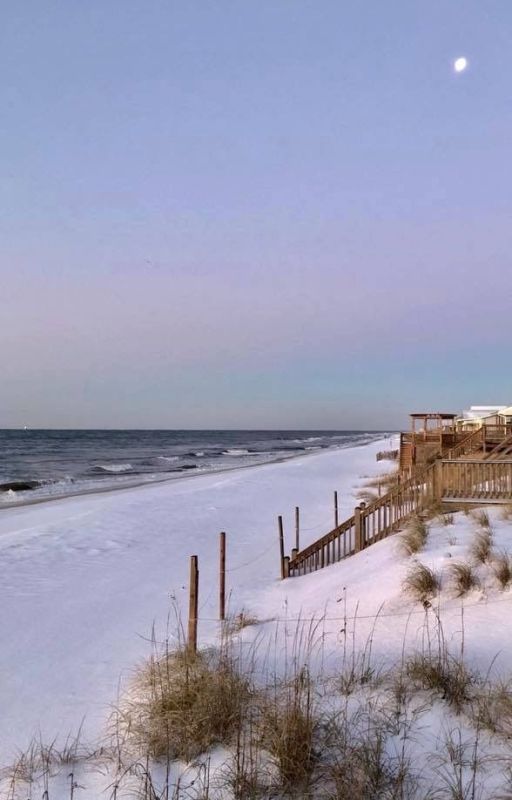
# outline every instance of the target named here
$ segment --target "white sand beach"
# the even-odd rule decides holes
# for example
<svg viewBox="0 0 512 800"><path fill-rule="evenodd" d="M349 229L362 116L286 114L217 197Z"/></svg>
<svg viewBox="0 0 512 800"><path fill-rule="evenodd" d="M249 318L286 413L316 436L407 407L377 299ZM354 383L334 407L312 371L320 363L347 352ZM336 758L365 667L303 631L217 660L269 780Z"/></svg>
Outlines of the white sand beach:
<svg viewBox="0 0 512 800"><path fill-rule="evenodd" d="M294 506L300 506L303 545L333 527L332 492L338 490L341 520L352 513L361 476L370 476L391 468L387 462L376 463L375 456L383 441L364 446L310 455L275 464L105 494L76 497L30 506L3 510L0 514L0 557L3 569L0 590L0 660L2 679L0 683L0 748L4 762L39 732L52 739L76 731L83 719L86 738L99 736L123 680L149 651L148 641L153 621L159 631L164 631L172 595L187 616L189 555L198 554L200 573L200 645L214 640L218 629L218 533L226 530L229 606L236 612L245 607L266 618L267 595L279 582L278 513L284 516L288 552L293 545ZM311 587L311 579L279 590L273 598L295 593L297 586ZM326 574L317 576L318 586L324 583Z"/></svg>

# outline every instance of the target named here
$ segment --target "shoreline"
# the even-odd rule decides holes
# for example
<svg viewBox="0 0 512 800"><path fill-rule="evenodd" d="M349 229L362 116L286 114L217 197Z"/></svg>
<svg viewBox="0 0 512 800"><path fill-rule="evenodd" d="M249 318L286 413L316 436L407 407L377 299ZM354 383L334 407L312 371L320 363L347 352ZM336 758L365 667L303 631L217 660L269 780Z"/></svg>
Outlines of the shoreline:
<svg viewBox="0 0 512 800"><path fill-rule="evenodd" d="M0 514L4 511L70 499L98 495L107 495L113 493L117 494L135 489L141 489L164 484L172 484L214 475L218 475L279 464L306 457L317 456L329 453L364 447L380 441L386 441L390 436L385 431L386 435L367 442L356 443L352 442L346 445L334 445L309 452L304 451L287 456L283 456L264 462L229 466L222 468L188 474L176 475L172 477L168 476L145 481L136 479L118 486L112 485L102 488L101 486L56 494L25 498L20 501L15 500L7 503L0 502Z"/></svg>

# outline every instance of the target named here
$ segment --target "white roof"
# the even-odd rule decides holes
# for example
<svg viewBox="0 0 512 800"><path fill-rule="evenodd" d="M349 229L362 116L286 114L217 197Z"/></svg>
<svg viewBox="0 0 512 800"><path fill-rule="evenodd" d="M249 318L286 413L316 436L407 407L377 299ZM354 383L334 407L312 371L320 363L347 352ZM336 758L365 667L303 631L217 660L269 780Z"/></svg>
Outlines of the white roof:
<svg viewBox="0 0 512 800"><path fill-rule="evenodd" d="M471 411L488 412L496 412L506 408L506 405L488 405L482 406L476 405L472 405L470 408Z"/></svg>

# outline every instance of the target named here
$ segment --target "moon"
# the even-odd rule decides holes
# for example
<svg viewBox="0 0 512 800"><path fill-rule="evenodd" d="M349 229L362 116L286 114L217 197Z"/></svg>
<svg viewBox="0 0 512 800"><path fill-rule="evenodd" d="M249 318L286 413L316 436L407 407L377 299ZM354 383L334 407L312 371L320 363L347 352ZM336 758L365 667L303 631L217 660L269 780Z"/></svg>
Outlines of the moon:
<svg viewBox="0 0 512 800"><path fill-rule="evenodd" d="M454 62L453 66L455 72L460 73L466 70L468 63L467 59L464 57L458 57Z"/></svg>

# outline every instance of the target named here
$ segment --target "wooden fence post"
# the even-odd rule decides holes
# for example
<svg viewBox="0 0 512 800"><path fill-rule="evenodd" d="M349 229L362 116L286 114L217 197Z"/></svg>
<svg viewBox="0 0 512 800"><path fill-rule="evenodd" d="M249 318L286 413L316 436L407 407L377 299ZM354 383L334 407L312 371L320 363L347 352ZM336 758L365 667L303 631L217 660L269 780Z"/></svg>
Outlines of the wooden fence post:
<svg viewBox="0 0 512 800"><path fill-rule="evenodd" d="M219 585L219 619L224 622L225 618L225 588L226 566L226 536L225 532L220 532L220 561L219 568L220 566Z"/></svg>
<svg viewBox="0 0 512 800"><path fill-rule="evenodd" d="M189 599L188 641L188 649L191 654L195 655L197 651L198 597L199 585L199 580L198 559L197 555L190 556L190 576Z"/></svg>
<svg viewBox="0 0 512 800"><path fill-rule="evenodd" d="M338 495L337 491L334 491L334 526L336 529L339 525L338 506Z"/></svg>
<svg viewBox="0 0 512 800"><path fill-rule="evenodd" d="M281 574L281 579L284 579L285 577L284 546L284 538L283 523L282 516L278 516L278 524L279 536L280 552Z"/></svg>
<svg viewBox="0 0 512 800"><path fill-rule="evenodd" d="M432 470L432 501L441 500L443 493L443 488L442 484L443 478L442 469L443 471L443 465L442 460L437 460L434 464Z"/></svg>
<svg viewBox="0 0 512 800"><path fill-rule="evenodd" d="M284 577L287 578L289 577L289 569L290 557L285 555L283 567Z"/></svg>
<svg viewBox="0 0 512 800"><path fill-rule="evenodd" d="M364 547L364 519L362 516L362 512L365 507L365 503L362 503L354 509L354 516L355 538L355 553L360 552Z"/></svg>
<svg viewBox="0 0 512 800"><path fill-rule="evenodd" d="M300 512L299 507L295 507L295 547L298 552L300 549L299 539L300 535Z"/></svg>

